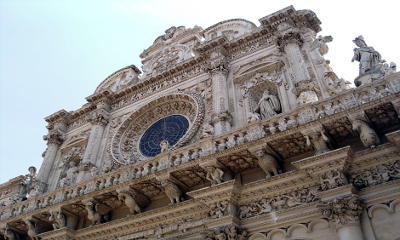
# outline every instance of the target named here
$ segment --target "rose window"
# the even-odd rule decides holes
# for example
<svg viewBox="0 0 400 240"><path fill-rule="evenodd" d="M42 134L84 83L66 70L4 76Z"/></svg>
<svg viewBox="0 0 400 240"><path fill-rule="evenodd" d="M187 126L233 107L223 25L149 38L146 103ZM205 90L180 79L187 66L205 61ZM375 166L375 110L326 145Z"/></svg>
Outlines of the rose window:
<svg viewBox="0 0 400 240"><path fill-rule="evenodd" d="M161 141L167 141L169 146L174 146L186 133L189 127L189 122L185 116L179 115L171 115L160 120L155 123L148 128L143 135L140 140L139 147L141 153L147 157L153 157L157 155L161 152Z"/></svg>

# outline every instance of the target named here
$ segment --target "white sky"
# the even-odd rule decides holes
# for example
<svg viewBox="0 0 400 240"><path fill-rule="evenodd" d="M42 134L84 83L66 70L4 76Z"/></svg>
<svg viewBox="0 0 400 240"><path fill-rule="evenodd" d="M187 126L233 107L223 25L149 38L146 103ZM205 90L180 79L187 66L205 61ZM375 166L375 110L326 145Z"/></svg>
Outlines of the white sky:
<svg viewBox="0 0 400 240"><path fill-rule="evenodd" d="M399 4L395 1L287 1L283 0L237 1L218 1L148 0L144 1L104 0L94 1L60 0L56 1L46 0L0 0L0 183L27 172L27 168L32 165L39 169L42 160L41 155L46 146L41 136L46 134L45 123L43 118L63 108L69 111L77 109L86 102L84 98L92 94L98 84L114 71L131 64L141 67L139 54L169 27L183 25L189 27L196 25L205 28L220 21L235 18L244 18L259 25L259 19L292 4L297 9L312 9L322 22L322 35L332 35L334 39L329 45L330 50L326 58L331 60L331 65L338 76L352 82L358 73L358 63L351 63L354 47L352 40L361 33L368 44L380 52L384 60L399 62L400 55L399 32Z"/></svg>

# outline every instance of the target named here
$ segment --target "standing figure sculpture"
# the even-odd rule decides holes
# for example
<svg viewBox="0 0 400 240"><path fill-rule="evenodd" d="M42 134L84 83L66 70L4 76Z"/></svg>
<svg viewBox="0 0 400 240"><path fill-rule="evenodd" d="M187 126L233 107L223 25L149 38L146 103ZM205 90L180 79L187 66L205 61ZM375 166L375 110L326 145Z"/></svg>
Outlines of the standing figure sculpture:
<svg viewBox="0 0 400 240"><path fill-rule="evenodd" d="M356 61L360 62L359 67L359 75L361 75L374 72L374 71L379 69L379 67L382 62L380 53L376 51L373 47L368 47L365 42L363 36L360 36L356 38L352 41L359 47L354 49L354 55L351 62Z"/></svg>
<svg viewBox="0 0 400 240"><path fill-rule="evenodd" d="M256 107L256 112L260 113L262 119L268 119L278 114L278 113L281 109L280 103L278 98L274 95L270 94L268 90L265 90L260 100L259 100L257 108Z"/></svg>

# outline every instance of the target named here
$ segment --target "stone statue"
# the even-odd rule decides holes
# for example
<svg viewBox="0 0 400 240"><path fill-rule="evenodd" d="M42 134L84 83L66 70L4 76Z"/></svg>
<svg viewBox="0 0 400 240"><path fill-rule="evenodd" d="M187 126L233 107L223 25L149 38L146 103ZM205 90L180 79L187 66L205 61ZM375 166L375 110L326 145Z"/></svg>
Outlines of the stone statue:
<svg viewBox="0 0 400 240"><path fill-rule="evenodd" d="M382 62L380 53L376 51L373 47L368 47L364 40L363 36L360 36L356 38L352 41L359 47L354 49L354 55L352 59L352 63L354 61L358 61L359 63L359 75L361 75L371 73L379 69L379 67Z"/></svg>
<svg viewBox="0 0 400 240"><path fill-rule="evenodd" d="M54 230L59 229L60 229L66 226L66 220L65 216L62 212L61 210L57 210L50 213L49 221L53 223L52 224Z"/></svg>
<svg viewBox="0 0 400 240"><path fill-rule="evenodd" d="M164 180L163 182L162 180L162 186L164 189L165 193L170 200L171 202L171 204L178 203L181 201L182 192L181 191L178 186L175 185L175 184L168 180Z"/></svg>
<svg viewBox="0 0 400 240"><path fill-rule="evenodd" d="M207 172L206 179L210 181L212 185L214 185L222 183L223 180L222 179L224 172L220 169L216 167L211 166L207 166L206 169Z"/></svg>
<svg viewBox="0 0 400 240"><path fill-rule="evenodd" d="M280 103L278 98L274 95L270 94L268 90L266 90L259 101L257 106L256 111L260 113L262 119L267 119L271 118L276 115L281 109Z"/></svg>
<svg viewBox="0 0 400 240"><path fill-rule="evenodd" d="M77 165L76 161L71 160L67 163L64 164L69 166L66 167L68 168L64 174L63 173L62 178L60 184L61 187L65 187L70 185L74 183L76 176L79 170L77 166Z"/></svg>
<svg viewBox="0 0 400 240"><path fill-rule="evenodd" d="M124 203L128 208L131 215L133 215L137 213L141 213L141 209L134 198L133 194L130 193L126 191L118 190L117 191L118 195L118 199L124 202Z"/></svg>
<svg viewBox="0 0 400 240"><path fill-rule="evenodd" d="M380 140L378 136L374 130L365 122L361 120L354 120L352 123L353 130L358 132L360 136L360 139L364 146L367 147L373 148L380 143Z"/></svg>
<svg viewBox="0 0 400 240"><path fill-rule="evenodd" d="M258 163L259 165L265 173L267 179L271 177L272 176L271 173L276 176L277 174L278 176L278 165L276 159L271 155L266 153L265 154L263 150L258 150L255 152L257 159L258 157Z"/></svg>
<svg viewBox="0 0 400 240"><path fill-rule="evenodd" d="M162 140L160 143L161 153L166 152L168 151L170 146L168 140Z"/></svg>

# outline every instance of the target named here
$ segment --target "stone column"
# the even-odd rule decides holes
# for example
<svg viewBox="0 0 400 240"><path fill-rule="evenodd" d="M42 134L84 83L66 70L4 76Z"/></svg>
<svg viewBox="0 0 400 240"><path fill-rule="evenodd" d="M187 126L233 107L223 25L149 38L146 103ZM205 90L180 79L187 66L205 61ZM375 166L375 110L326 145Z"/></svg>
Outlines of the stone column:
<svg viewBox="0 0 400 240"><path fill-rule="evenodd" d="M48 184L48 180L52 167L54 164L56 156L60 146L64 140L64 132L66 127L64 123L56 123L50 130L49 128L49 133L42 138L47 141L47 147L42 164L37 177L38 181L41 182Z"/></svg>
<svg viewBox="0 0 400 240"><path fill-rule="evenodd" d="M228 102L228 98L227 79L228 71L225 65L226 64L224 59L219 59L212 62L210 69L210 73L212 82L213 102L213 109L212 122L214 126L214 134L218 135L231 129L231 116L229 112Z"/></svg>
<svg viewBox="0 0 400 240"><path fill-rule="evenodd" d="M298 82L310 80L310 77L305 66L304 59L300 48L303 42L303 41L299 33L295 32L289 32L278 37L278 45L281 51L285 53L295 79L295 82Z"/></svg>
<svg viewBox="0 0 400 240"><path fill-rule="evenodd" d="M87 174L89 169L93 166L95 166L99 151L105 127L108 123L109 115L109 106L106 102L101 102L97 104L97 108L92 114L89 119L92 125L86 148L84 154L82 161L82 166L78 176L77 183L85 178Z"/></svg>
<svg viewBox="0 0 400 240"><path fill-rule="evenodd" d="M354 195L341 198L337 198L324 203L320 206L323 215L336 224L337 232L340 240L364 240L363 234L361 228L360 220L360 216L363 210L361 203L357 196Z"/></svg>
<svg viewBox="0 0 400 240"><path fill-rule="evenodd" d="M282 30L282 34L279 35L277 39L277 44L281 52L285 53L287 61L289 65L292 84L294 87L291 91L296 95L298 104L303 104L318 101L318 96L316 92L316 87L314 82L311 78L301 50L303 44L303 40L301 34L295 29L285 26L279 26Z"/></svg>

